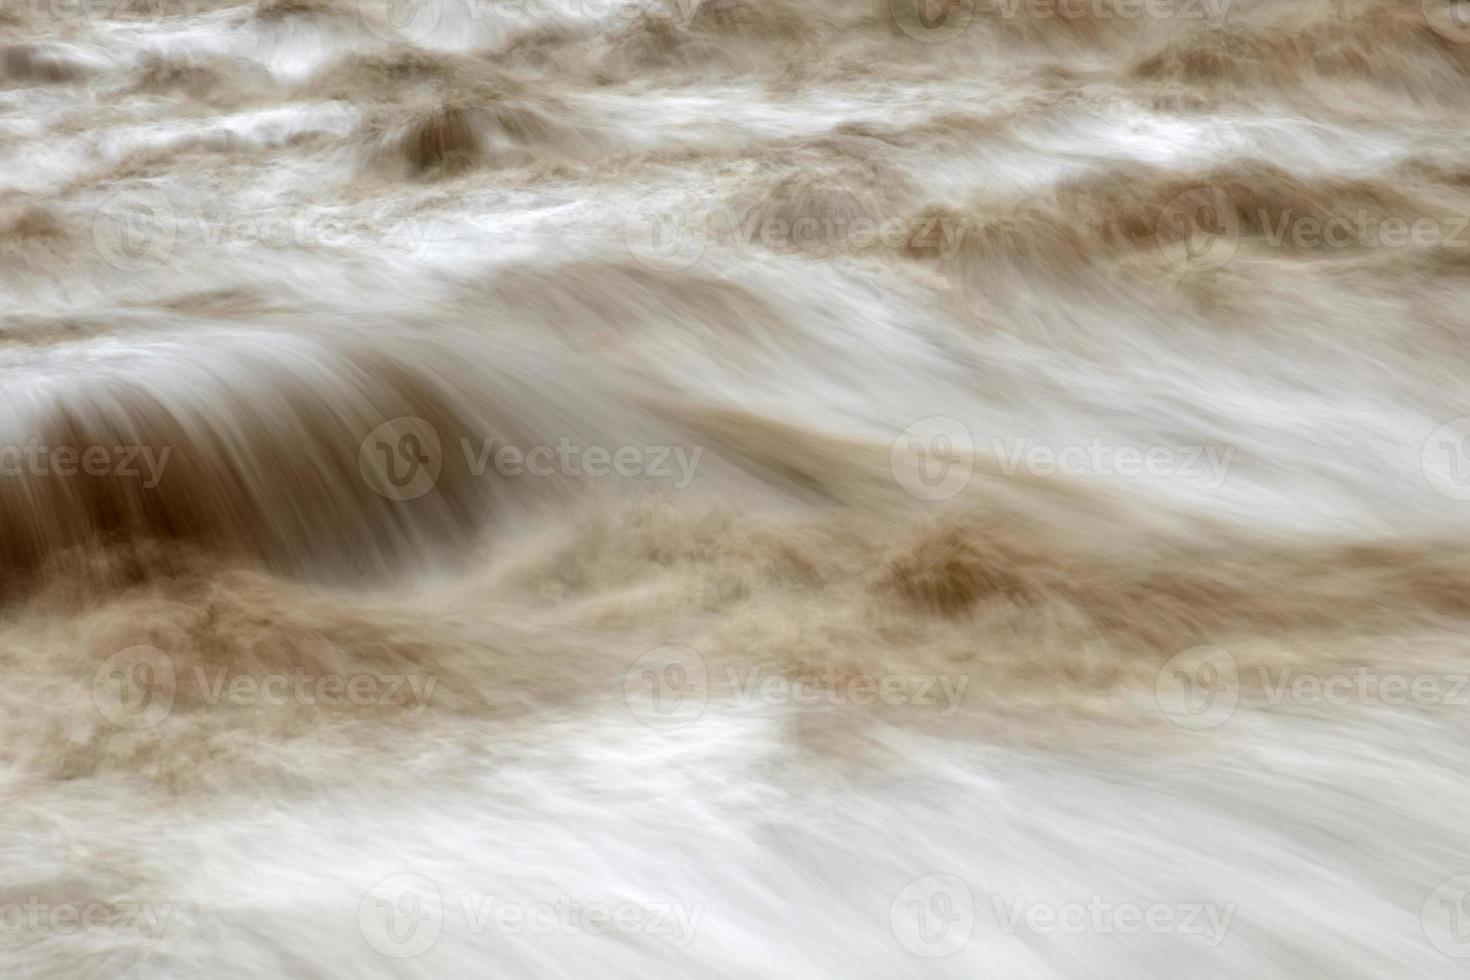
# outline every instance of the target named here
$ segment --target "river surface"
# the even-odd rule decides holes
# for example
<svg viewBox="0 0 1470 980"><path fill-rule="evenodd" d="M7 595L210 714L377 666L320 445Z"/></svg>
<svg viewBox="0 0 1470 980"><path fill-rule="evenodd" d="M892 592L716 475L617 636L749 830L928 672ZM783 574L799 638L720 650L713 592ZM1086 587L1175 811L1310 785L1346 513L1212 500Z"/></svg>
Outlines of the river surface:
<svg viewBox="0 0 1470 980"><path fill-rule="evenodd" d="M13 978L659 977L1453 977L1470 971L1470 396L1470 4L1387 0L0 0L0 974Z"/></svg>

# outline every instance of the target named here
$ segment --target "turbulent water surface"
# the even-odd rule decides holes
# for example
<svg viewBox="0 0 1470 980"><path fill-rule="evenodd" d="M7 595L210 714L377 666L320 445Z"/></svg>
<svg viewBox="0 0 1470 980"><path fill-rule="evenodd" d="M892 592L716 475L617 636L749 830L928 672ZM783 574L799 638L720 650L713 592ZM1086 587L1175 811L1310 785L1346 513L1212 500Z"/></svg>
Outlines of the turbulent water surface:
<svg viewBox="0 0 1470 980"><path fill-rule="evenodd" d="M1470 642L1470 346L1470 6L1431 0L202 0L0 0L0 971L7 977L1450 977L1470 967Z"/></svg>

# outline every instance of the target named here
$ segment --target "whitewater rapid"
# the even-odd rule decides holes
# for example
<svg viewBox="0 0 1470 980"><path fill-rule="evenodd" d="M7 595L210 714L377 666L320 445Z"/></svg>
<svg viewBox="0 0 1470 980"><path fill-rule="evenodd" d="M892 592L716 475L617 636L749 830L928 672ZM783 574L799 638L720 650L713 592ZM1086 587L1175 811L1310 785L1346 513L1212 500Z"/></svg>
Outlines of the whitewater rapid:
<svg viewBox="0 0 1470 980"><path fill-rule="evenodd" d="M979 2L708 0L697 3L219 0L55 4L0 0L0 849L0 970L6 977L911 976L1452 977L1470 961L1470 854L1459 828L1467 768L1470 410L1463 394L1470 287L1470 33L1461 3L1417 2Z"/></svg>

